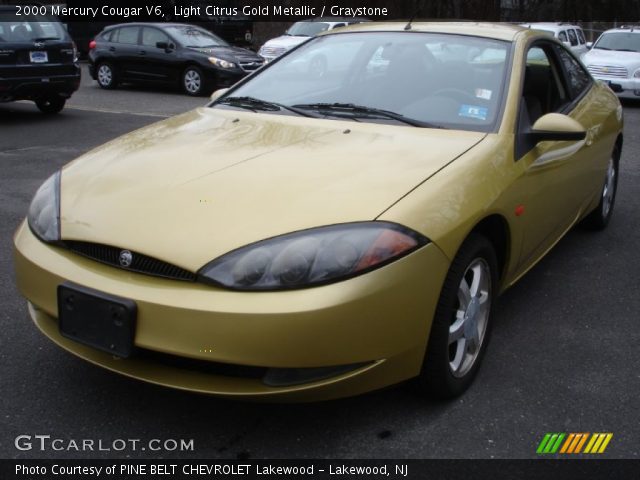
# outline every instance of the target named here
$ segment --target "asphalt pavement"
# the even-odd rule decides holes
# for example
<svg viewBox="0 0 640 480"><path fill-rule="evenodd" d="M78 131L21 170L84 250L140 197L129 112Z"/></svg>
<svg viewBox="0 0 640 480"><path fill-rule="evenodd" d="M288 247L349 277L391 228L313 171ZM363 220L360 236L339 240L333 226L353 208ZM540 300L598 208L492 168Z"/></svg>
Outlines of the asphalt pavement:
<svg viewBox="0 0 640 480"><path fill-rule="evenodd" d="M92 148L129 131L206 103L206 98L190 98L170 89L148 91L138 87L104 92L85 76L82 87L59 116L42 116L31 103L0 104L0 416L0 458L158 458L534 458L537 445L546 432L612 432L614 436L604 455L608 458L640 458L640 341L639 235L640 218L640 102L625 102L625 135L618 197L612 222L606 232L594 233L577 228L569 233L548 256L500 299L491 343L476 382L464 396L447 404L423 400L405 385L352 398L316 404L278 405L231 401L159 387L132 380L91 365L59 349L39 333L28 317L26 303L15 287L12 254L12 235L27 211L30 200L41 182L64 164ZM141 439L137 449L79 452L72 449L40 451L37 441L27 450L16 449L15 438L20 435L46 435L65 440L93 439L108 448L117 439ZM151 439L193 440L193 451L151 451L143 446Z"/></svg>

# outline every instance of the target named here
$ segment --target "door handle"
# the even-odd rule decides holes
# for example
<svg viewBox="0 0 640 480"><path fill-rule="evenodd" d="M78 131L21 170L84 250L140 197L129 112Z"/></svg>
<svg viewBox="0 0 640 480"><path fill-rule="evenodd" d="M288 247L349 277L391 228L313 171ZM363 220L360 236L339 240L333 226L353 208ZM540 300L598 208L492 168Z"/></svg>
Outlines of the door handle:
<svg viewBox="0 0 640 480"><path fill-rule="evenodd" d="M109 51L114 52L116 51L116 48L112 46L110 48L109 46Z"/></svg>
<svg viewBox="0 0 640 480"><path fill-rule="evenodd" d="M140 50L139 53L139 55L146 55L146 51L142 50Z"/></svg>

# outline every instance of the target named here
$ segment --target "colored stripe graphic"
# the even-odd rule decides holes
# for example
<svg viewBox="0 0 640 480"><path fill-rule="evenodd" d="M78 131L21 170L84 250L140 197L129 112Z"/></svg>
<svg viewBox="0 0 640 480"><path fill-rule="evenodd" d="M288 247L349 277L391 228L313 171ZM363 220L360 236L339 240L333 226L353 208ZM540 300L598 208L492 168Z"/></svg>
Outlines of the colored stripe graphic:
<svg viewBox="0 0 640 480"><path fill-rule="evenodd" d="M547 433L544 437L540 443L537 450L537 454L555 454L558 450L562 442L566 435L565 433Z"/></svg>
<svg viewBox="0 0 640 480"><path fill-rule="evenodd" d="M612 433L594 433L586 448L584 453L597 454L603 453L605 450L613 435Z"/></svg>
<svg viewBox="0 0 640 480"><path fill-rule="evenodd" d="M582 453L589 454L603 454L614 435L611 433L550 433L546 433L535 451L539 454L578 454Z"/></svg>

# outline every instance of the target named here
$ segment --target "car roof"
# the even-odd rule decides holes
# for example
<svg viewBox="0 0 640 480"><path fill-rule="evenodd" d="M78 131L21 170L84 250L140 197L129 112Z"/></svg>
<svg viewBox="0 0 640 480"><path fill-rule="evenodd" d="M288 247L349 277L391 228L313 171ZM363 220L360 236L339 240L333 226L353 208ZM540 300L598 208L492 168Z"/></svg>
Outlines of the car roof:
<svg viewBox="0 0 640 480"><path fill-rule="evenodd" d="M308 22L316 22L331 23L354 22L370 22L371 20L366 18L360 17L344 17L328 16L323 17L317 17L309 19L302 20L295 23Z"/></svg>
<svg viewBox="0 0 640 480"><path fill-rule="evenodd" d="M559 31L568 28L581 29L580 26L568 23L556 22L533 22L529 23L523 23L519 25L533 28L538 27L542 27Z"/></svg>
<svg viewBox="0 0 640 480"><path fill-rule="evenodd" d="M529 29L515 25L502 23L474 22L412 22L410 30L406 30L407 22L366 22L340 28L338 32L323 32L318 35L339 34L350 32L394 32L398 31L438 33L474 36L509 41L513 41L518 34L529 31Z"/></svg>
<svg viewBox="0 0 640 480"><path fill-rule="evenodd" d="M143 26L160 28L175 27L187 27L203 29L204 28L197 25L185 23L179 23L159 22L155 23L145 22L132 22L128 23L124 23L109 25L104 30L108 30L116 28L130 26L139 27Z"/></svg>

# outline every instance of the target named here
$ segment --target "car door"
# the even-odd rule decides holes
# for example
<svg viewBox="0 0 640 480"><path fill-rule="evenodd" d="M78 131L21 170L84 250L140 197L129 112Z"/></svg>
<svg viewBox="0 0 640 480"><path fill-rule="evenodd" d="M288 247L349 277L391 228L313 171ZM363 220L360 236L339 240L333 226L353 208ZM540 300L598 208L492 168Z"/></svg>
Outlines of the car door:
<svg viewBox="0 0 640 480"><path fill-rule="evenodd" d="M574 224L586 201L588 186L582 184L589 169L591 151L586 141L548 141L525 147L519 145L527 131L532 130L536 120L547 113L561 113L573 117L589 131L592 123L579 95L572 90L557 49L565 49L554 43L542 40L535 43L528 49L520 106L520 115L516 137L516 155L522 174L516 186L523 194L523 208L524 234L521 247L520 265L528 265L543 254ZM588 84L583 85L583 94L589 88L591 81L587 76Z"/></svg>
<svg viewBox="0 0 640 480"><path fill-rule="evenodd" d="M116 29L111 35L108 49L117 67L121 79L126 80L140 80L144 78L140 73L140 64L138 52L139 50L139 38L140 28L137 26L127 26Z"/></svg>
<svg viewBox="0 0 640 480"><path fill-rule="evenodd" d="M178 60L176 52L176 45L165 32L158 28L149 26L142 27L141 40L139 51L140 74L149 81L164 82L170 82L177 81ZM163 43L168 48L158 48L157 43Z"/></svg>

